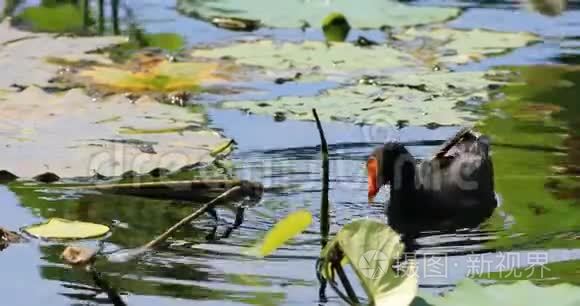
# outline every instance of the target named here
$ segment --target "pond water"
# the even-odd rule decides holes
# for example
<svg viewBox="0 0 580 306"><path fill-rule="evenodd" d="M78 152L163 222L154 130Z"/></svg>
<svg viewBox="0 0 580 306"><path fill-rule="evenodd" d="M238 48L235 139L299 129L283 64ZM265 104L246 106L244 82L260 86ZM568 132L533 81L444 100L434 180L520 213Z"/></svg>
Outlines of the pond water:
<svg viewBox="0 0 580 306"><path fill-rule="evenodd" d="M480 110L485 114L479 129L492 137L496 177L496 188L501 204L492 217L478 228L454 233L430 233L418 240L421 290L438 292L449 288L471 273L481 272L481 259L485 258L491 271L498 271L501 261L509 254L518 260L510 266L526 266L541 257L556 272L560 263L573 261L572 270L550 274L550 282L571 282L580 285L580 185L577 180L580 173L580 106L580 5L579 1L569 1L567 10L559 16L549 17L521 9L519 2L499 1L409 1L414 5L459 6L466 11L449 25L459 28L483 28L504 31L529 31L541 35L544 42L476 63L462 66L457 70L482 70L497 66L508 66L520 74L524 84L503 90L504 100L491 102ZM318 219L321 189L321 164L318 134L314 122L276 121L270 116L248 115L240 111L220 109L216 103L205 101L205 106L212 127L221 130L238 143L229 172L241 178L262 182L268 190L259 205L247 210L243 224L227 238L208 240L207 235L214 229L212 220L203 220L181 230L166 244L138 261L126 263L98 263L97 268L118 291L128 305L312 305L320 303L314 265L320 250ZM114 233L105 240L105 251L136 247L162 232L191 211L191 206L173 202L107 195L62 194L40 186L0 185L1 226L16 229L52 216L115 225ZM432 129L411 126L403 128L360 126L343 123L324 123L330 154L331 233L355 218L377 218L387 221L382 206L367 204L365 159L373 147L389 138L411 143L410 151L418 157L428 157L435 148L429 141L444 140L456 131L455 126ZM0 253L0 297L8 305L92 305L109 303L104 293L95 294L91 277L64 264L58 259L64 245L39 241L11 246ZM244 34L227 31L179 14L169 0L126 1L137 13L138 20L148 32L173 32L184 36L190 46L236 39ZM312 226L303 234L268 258L258 260L240 254L256 241L282 217L300 208L307 208L315 217ZM311 95L322 89L337 85L330 82L307 86L296 84L252 84L272 96ZM260 30L252 34L283 40L323 40L322 32L312 29L304 33L298 30ZM218 237L234 219L234 212L221 208ZM566 109L549 119L532 111L547 105ZM445 263L444 274L429 275L429 267L443 257ZM385 40L379 31L358 31L370 39ZM329 288L327 305L342 304ZM515 110L515 116L500 116Z"/></svg>

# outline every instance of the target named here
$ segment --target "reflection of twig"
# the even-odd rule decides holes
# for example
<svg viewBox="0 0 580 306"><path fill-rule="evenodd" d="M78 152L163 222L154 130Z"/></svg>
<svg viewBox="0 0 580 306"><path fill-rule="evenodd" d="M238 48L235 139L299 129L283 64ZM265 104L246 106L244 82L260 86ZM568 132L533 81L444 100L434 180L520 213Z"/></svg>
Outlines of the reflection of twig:
<svg viewBox="0 0 580 306"><path fill-rule="evenodd" d="M126 304L121 298L117 291L110 286L106 280L102 277L100 273L91 266L89 269L89 271L96 286L103 290L107 295L111 303L115 306L126 306Z"/></svg>
<svg viewBox="0 0 580 306"><path fill-rule="evenodd" d="M96 252L78 247L68 247L63 253L62 257L71 265L84 266L91 275L96 286L103 290L107 295L112 303L116 306L124 306L126 305L118 294L92 265L95 259ZM239 197L238 193L242 191L241 186L234 186L207 203L191 214L184 218L157 237L141 247L134 249L127 253L123 260L127 261L140 255L153 248L166 239L179 228L214 208L216 204L226 199L231 198ZM234 227L240 226L243 219L243 209L239 209ZM111 260L111 256L107 259Z"/></svg>
<svg viewBox="0 0 580 306"><path fill-rule="evenodd" d="M242 189L238 186L236 186L231 188L209 202L193 213L186 217L181 220L159 236L143 246L142 249L144 251L154 247L166 239L174 232L181 227L205 213L211 209L219 202L229 197L233 194L240 191Z"/></svg>

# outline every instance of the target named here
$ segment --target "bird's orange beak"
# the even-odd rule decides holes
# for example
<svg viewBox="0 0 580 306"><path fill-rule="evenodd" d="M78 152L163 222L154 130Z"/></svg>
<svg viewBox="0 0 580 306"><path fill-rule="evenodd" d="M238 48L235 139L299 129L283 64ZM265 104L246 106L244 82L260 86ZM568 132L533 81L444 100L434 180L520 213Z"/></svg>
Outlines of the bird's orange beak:
<svg viewBox="0 0 580 306"><path fill-rule="evenodd" d="M368 202L371 203L375 200L374 199L380 188L380 186L378 186L377 178L378 170L378 164L377 160L373 157L372 158L371 156L367 162L368 188Z"/></svg>

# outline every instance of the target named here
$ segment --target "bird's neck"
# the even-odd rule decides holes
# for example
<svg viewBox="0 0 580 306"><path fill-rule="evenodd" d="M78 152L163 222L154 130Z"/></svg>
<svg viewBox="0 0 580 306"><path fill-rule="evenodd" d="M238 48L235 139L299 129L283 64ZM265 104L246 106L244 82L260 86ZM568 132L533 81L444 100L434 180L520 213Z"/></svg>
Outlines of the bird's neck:
<svg viewBox="0 0 580 306"><path fill-rule="evenodd" d="M393 178L391 185L391 193L396 192L394 193L401 192L416 192L415 175L415 167L414 163L410 162L406 162L399 167L395 167L391 177Z"/></svg>

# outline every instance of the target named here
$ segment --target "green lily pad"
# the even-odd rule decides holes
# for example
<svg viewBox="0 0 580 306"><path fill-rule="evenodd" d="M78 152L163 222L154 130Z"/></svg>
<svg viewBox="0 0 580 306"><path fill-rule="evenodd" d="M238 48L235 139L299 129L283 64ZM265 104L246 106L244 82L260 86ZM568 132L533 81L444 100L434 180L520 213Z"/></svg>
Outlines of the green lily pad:
<svg viewBox="0 0 580 306"><path fill-rule="evenodd" d="M400 265L401 271L398 273L394 271L393 266L403 255L404 246L396 232L383 223L377 220L361 219L352 222L346 225L340 230L332 241L328 243L321 253L322 263L320 268L328 271L332 262L346 260L351 264L363 287L372 305L378 305L383 306L390 305L405 306L410 304L418 291L418 281L416 263L411 259ZM327 277L330 273L321 273Z"/></svg>
<svg viewBox="0 0 580 306"><path fill-rule="evenodd" d="M230 101L223 104L225 108L241 109L252 113L273 115L282 114L290 119L307 120L313 120L311 109L316 108L321 120L326 121L334 120L359 124L381 124L394 125L401 121L411 125L427 125L434 123L441 125L459 125L475 121L478 117L469 109L472 104L476 106L489 99L488 88L492 85L498 85L502 83L488 80L484 72L459 72L455 73L434 72L419 74L394 74L388 77L367 80L366 84L360 84L334 89L330 89L318 96L308 97L285 97L272 101Z"/></svg>
<svg viewBox="0 0 580 306"><path fill-rule="evenodd" d="M522 32L515 33L507 32L499 32L479 29L469 30L464 30L452 29L439 26L435 27L409 28L393 35L397 42L400 48L408 50L417 57L430 64L463 64L474 61L478 61L487 57L504 53L516 48L522 47L540 40L540 38L534 34Z"/></svg>
<svg viewBox="0 0 580 306"><path fill-rule="evenodd" d="M57 218L52 218L46 222L39 224L26 227L23 230L27 233L38 238L51 239L88 239L102 236L108 233L110 229L104 225L86 222L74 221Z"/></svg>
<svg viewBox="0 0 580 306"><path fill-rule="evenodd" d="M422 71L431 70L433 65L464 64L509 51L538 41L538 37L528 33L518 33L496 32L484 30L458 30L439 27L428 27L424 28L410 28L394 34L395 41L369 47L358 47L351 43L339 42L328 43L313 41L307 41L300 43L260 40L241 42L219 47L193 49L192 56L217 59L226 58L234 60L238 64L257 66L274 71L269 73L276 75L290 71L297 71L304 75L351 75L370 72L384 74L413 69Z"/></svg>
<svg viewBox="0 0 580 306"><path fill-rule="evenodd" d="M325 17L333 12L340 12L344 14L353 28L379 28L384 26L397 27L443 22L456 17L460 14L460 10L455 8L424 7L410 6L395 1L383 0L361 0L357 1L343 0L319 1L287 0L283 1L251 0L240 1L232 0L209 1L189 0L177 0L178 10L185 14L203 18L207 20L214 16L235 17L260 20L265 26L283 28L300 28L305 22L311 25L320 25Z"/></svg>
<svg viewBox="0 0 580 306"><path fill-rule="evenodd" d="M312 214L306 210L299 210L290 214L283 219L277 222L274 227L270 230L264 238L253 247L248 250L248 254L258 257L262 257L267 256L273 252L282 245L309 227L312 221Z"/></svg>
<svg viewBox="0 0 580 306"><path fill-rule="evenodd" d="M212 58L220 58L229 57L235 59L236 63L263 67L271 70L287 72L289 70L299 70L303 75L310 74L326 74L349 75L356 72L375 71L388 71L413 67L417 68L417 62L412 56L406 53L384 45L368 48L360 48L348 43L333 43L329 45L322 42L308 41L301 43L278 43L266 40L249 42L242 42L223 47L193 50L192 56Z"/></svg>
<svg viewBox="0 0 580 306"><path fill-rule="evenodd" d="M546 305L575 306L580 304L580 287L567 284L561 284L549 287L540 287L535 285L529 281L519 281L508 285L504 284L500 284L482 287L469 278L460 282L456 288L451 292L442 297L438 297L427 295L423 295L415 300L412 305L415 306L461 306L465 305L476 306L503 305L515 306L517 305L536 306Z"/></svg>
<svg viewBox="0 0 580 306"><path fill-rule="evenodd" d="M14 20L17 23L21 23L28 27L33 31L38 32L43 32L64 33L68 32L77 33L83 31L83 14L79 6L68 4L62 4L64 5L28 7L18 14Z"/></svg>
<svg viewBox="0 0 580 306"><path fill-rule="evenodd" d="M95 101L81 89L73 89L58 95L49 94L38 88L32 86L19 93L11 93L4 96L0 104L0 112L4 115L0 120L0 138L4 146L0 154L0 170L6 170L20 177L30 178L47 171L54 173L61 177L92 177L96 173L106 176L119 176L130 171L140 174L145 174L158 168L176 171L199 162L210 162L215 159L211 155L214 149L222 144L225 140L220 134L204 127L206 122L203 113L189 112L187 108L182 108L158 102L144 96L133 102L123 95L114 95ZM148 131L145 133L134 133L124 134L128 131ZM119 117L109 121L112 114ZM184 125L191 127L183 130Z"/></svg>

